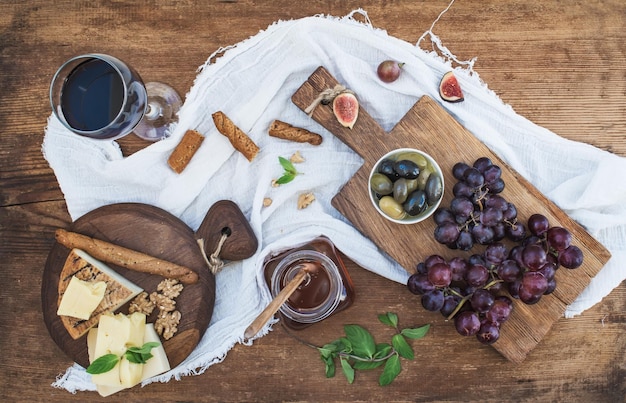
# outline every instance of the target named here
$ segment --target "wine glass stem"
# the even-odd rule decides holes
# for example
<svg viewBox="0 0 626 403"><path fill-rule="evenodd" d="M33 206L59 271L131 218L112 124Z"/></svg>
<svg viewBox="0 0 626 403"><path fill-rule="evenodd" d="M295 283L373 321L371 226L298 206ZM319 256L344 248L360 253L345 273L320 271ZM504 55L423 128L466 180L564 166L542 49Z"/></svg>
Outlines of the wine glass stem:
<svg viewBox="0 0 626 403"><path fill-rule="evenodd" d="M158 119L158 118L163 116L163 112L162 109L158 103L153 102L149 102L148 105L147 110L144 116L147 120L153 121Z"/></svg>

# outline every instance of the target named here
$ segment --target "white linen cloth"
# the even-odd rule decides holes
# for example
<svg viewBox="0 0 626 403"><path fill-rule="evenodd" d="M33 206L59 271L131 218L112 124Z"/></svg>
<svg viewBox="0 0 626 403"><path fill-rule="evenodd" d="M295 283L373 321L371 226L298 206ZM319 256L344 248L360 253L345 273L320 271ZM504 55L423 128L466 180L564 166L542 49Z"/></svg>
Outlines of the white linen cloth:
<svg viewBox="0 0 626 403"><path fill-rule="evenodd" d="M209 208L217 200L229 199L238 203L259 239L259 249L253 257L230 265L218 274L214 315L203 339L190 356L176 368L145 383L202 373L211 365L219 363L236 343L251 344L242 338L245 329L271 299L260 270L264 256L324 234L358 264L393 281L405 283L409 274L358 232L330 204L331 199L362 164L362 159L291 103L291 96L318 66L325 66L336 79L357 94L361 104L385 130L390 130L423 94L438 100L438 79L451 68L454 57L430 30L425 34L440 52L425 52L420 46L390 36L383 30L374 28L362 9L342 18L318 15L302 19L278 22L237 45L215 51L201 68L182 108L179 123L171 129L171 136L124 159L116 143L90 140L69 133L53 115L48 121L42 151L56 174L73 220L100 206L118 202L140 202L158 206L181 218L195 231ZM610 250L614 257L566 312L572 317L598 302L624 279L626 260L626 182L613 180L616 172L626 173L626 159L584 144L568 141L518 115L482 83L470 60L454 71L465 93L465 102L442 105L463 125L581 224ZM260 146L261 152L251 164L216 130L210 115L217 110L223 111ZM189 127L206 135L205 141L184 172L178 176L165 164L170 153ZM270 122L276 118L324 135L323 143L318 147L271 138L267 133ZM96 389L83 368L74 364L52 384L71 391ZM296 165L301 174L289 184L274 188L269 184L283 173L277 157L288 157L298 149L307 161ZM387 58L406 62L399 80L388 85L376 78L376 65ZM296 199L301 192L314 192L316 199L307 209L297 210ZM274 200L270 207L262 207L265 196ZM259 337L272 329L270 323L260 332ZM224 53L212 63L214 56Z"/></svg>

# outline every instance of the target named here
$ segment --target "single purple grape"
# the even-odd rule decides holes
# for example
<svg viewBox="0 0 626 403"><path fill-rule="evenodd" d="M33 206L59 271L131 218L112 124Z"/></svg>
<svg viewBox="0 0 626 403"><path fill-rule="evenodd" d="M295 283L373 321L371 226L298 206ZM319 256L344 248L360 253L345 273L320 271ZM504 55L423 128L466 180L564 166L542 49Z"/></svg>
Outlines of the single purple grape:
<svg viewBox="0 0 626 403"><path fill-rule="evenodd" d="M496 342L499 338L500 333L499 330L499 325L495 323L491 322L485 319L481 324L479 330L476 334L477 339L484 344L492 344Z"/></svg>
<svg viewBox="0 0 626 403"><path fill-rule="evenodd" d="M438 289L434 289L425 293L421 296L421 303L424 308L425 309L432 312L439 311L443 307L444 303L444 295L443 291Z"/></svg>
<svg viewBox="0 0 626 403"><path fill-rule="evenodd" d="M559 263L564 267L568 269L575 269L582 265L583 261L583 253L581 249L574 245L570 245L564 250L559 253Z"/></svg>
<svg viewBox="0 0 626 403"><path fill-rule="evenodd" d="M481 323L477 313L472 311L464 311L455 316L454 321L455 327L458 333L463 336L468 336L475 335L479 331Z"/></svg>
<svg viewBox="0 0 626 403"><path fill-rule="evenodd" d="M571 239L571 233L567 229L560 227L551 227L547 232L546 236L546 240L549 246L555 250L560 252L566 249L570 245Z"/></svg>
<svg viewBox="0 0 626 403"><path fill-rule="evenodd" d="M467 271L465 277L466 282L471 286L480 287L484 286L489 278L489 271L485 266L481 265L471 265Z"/></svg>
<svg viewBox="0 0 626 403"><path fill-rule="evenodd" d="M534 214L529 217L528 222L528 229L533 235L540 236L547 232L550 227L548 219L544 215L540 214Z"/></svg>
<svg viewBox="0 0 626 403"><path fill-rule="evenodd" d="M470 299L471 306L473 310L479 313L486 313L490 309L494 302L495 298L493 294L488 290L480 288L475 291Z"/></svg>
<svg viewBox="0 0 626 403"><path fill-rule="evenodd" d="M429 280L435 287L440 288L444 288L450 285L452 277L452 273L450 267L447 263L436 263L429 268L427 276Z"/></svg>
<svg viewBox="0 0 626 403"><path fill-rule="evenodd" d="M431 291L435 289L434 285L428 280L428 275L420 273L415 273L410 276L407 282L407 286L410 292L417 295L421 295L427 292Z"/></svg>

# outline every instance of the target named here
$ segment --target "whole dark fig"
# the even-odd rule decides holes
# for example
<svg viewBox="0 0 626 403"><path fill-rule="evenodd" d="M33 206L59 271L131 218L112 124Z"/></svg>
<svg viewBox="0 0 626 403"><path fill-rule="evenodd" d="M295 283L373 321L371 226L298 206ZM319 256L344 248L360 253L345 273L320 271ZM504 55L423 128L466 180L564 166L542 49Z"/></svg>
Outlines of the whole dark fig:
<svg viewBox="0 0 626 403"><path fill-rule="evenodd" d="M379 64L377 71L378 77L384 82L389 83L394 81L398 79L400 75L402 66L405 64L403 63L399 63L393 60L386 60Z"/></svg>

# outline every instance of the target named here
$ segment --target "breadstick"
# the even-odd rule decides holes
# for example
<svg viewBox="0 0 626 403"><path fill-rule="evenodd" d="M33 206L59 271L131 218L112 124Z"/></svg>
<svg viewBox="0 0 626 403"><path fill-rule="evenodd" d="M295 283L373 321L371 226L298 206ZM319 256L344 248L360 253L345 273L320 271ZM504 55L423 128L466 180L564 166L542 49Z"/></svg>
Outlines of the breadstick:
<svg viewBox="0 0 626 403"><path fill-rule="evenodd" d="M228 138L234 148L240 152L250 161L251 161L255 158L259 151L259 147L221 111L219 111L212 114L213 119L216 127L221 134Z"/></svg>
<svg viewBox="0 0 626 403"><path fill-rule="evenodd" d="M204 140L204 136L195 130L187 130L185 134L168 159L168 164L175 172L180 174L185 168Z"/></svg>
<svg viewBox="0 0 626 403"><path fill-rule="evenodd" d="M155 274L168 278L177 279L184 284L195 284L198 280L198 274L189 268L148 255L143 253L77 233L68 231L61 229L57 229L55 233L56 240L62 245L70 249L76 248L84 251L96 259L123 267L130 270L151 274Z"/></svg>
<svg viewBox="0 0 626 403"><path fill-rule="evenodd" d="M296 127L284 122L275 119L269 127L269 135L278 138L302 143L306 142L312 145L320 145L323 139L321 135L314 133L302 128Z"/></svg>

